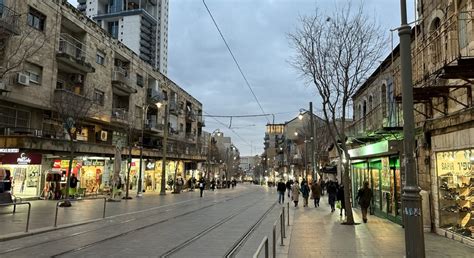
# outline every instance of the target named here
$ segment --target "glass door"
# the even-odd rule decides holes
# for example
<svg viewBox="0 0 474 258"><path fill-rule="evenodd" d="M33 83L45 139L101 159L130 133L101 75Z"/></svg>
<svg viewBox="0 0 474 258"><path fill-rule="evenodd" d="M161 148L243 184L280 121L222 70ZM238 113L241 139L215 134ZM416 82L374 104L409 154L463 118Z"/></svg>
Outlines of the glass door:
<svg viewBox="0 0 474 258"><path fill-rule="evenodd" d="M381 207L381 202L382 198L381 193L381 177L380 172L381 174L380 166L380 162L371 162L369 167L371 178L371 183L374 196L373 197L373 208L375 212L379 212L382 210Z"/></svg>

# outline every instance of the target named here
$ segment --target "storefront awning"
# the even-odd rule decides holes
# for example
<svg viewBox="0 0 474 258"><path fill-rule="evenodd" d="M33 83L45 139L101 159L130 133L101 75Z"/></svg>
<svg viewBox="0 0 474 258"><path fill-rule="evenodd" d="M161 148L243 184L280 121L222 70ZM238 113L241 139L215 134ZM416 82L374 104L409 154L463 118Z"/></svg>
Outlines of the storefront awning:
<svg viewBox="0 0 474 258"><path fill-rule="evenodd" d="M349 150L350 159L355 159L366 158L370 157L383 156L400 153L402 150L402 141L396 140L385 140L376 143L370 144L357 148Z"/></svg>

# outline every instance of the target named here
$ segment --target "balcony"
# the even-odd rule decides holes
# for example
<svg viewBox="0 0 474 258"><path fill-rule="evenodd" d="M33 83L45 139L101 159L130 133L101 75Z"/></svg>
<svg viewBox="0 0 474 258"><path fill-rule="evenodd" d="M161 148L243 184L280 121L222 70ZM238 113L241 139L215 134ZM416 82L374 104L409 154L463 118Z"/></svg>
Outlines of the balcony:
<svg viewBox="0 0 474 258"><path fill-rule="evenodd" d="M380 104L367 113L365 116L355 121L347 128L346 132L347 136L357 139L358 142L366 142L375 141L387 137L392 137L403 131L403 120L400 108L395 103L393 108L389 108L385 105Z"/></svg>
<svg viewBox="0 0 474 258"><path fill-rule="evenodd" d="M12 35L19 35L20 33L18 26L18 22L20 15L11 9L2 4L0 4L0 38L8 37Z"/></svg>
<svg viewBox="0 0 474 258"><path fill-rule="evenodd" d="M178 102L170 100L168 103L169 107L167 108L169 108L169 112L172 114L178 115L179 112L177 103Z"/></svg>
<svg viewBox="0 0 474 258"><path fill-rule="evenodd" d="M112 111L111 117L112 121L126 123L128 122L129 114L128 110L124 108L113 108Z"/></svg>
<svg viewBox="0 0 474 258"><path fill-rule="evenodd" d="M62 33L60 36L59 47L56 56L59 62L65 65L71 67L71 72L79 70L84 73L91 73L95 72L95 70L90 63L86 62L86 48L85 44L66 33Z"/></svg>
<svg viewBox="0 0 474 258"><path fill-rule="evenodd" d="M137 5L129 5L129 6L122 8L109 6L106 10L99 10L96 16L93 17L94 20L105 20L109 18L115 18L118 16L120 16L143 15L144 18L151 23L156 24L157 24L157 20L145 9L141 8Z"/></svg>
<svg viewBox="0 0 474 258"><path fill-rule="evenodd" d="M114 66L113 70L112 71L112 84L114 93L122 96L129 95L135 93L137 93L137 90L130 86L130 79L128 75L128 71L125 69L120 67Z"/></svg>

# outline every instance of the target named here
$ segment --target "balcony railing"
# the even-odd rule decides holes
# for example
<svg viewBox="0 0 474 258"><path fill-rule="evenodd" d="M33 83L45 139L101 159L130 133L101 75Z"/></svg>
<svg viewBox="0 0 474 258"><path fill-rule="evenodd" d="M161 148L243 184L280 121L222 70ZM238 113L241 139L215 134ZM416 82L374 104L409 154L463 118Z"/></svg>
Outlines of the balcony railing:
<svg viewBox="0 0 474 258"><path fill-rule="evenodd" d="M120 82L125 84L128 85L129 85L130 81L130 79L128 75L128 71L122 67L114 66L112 73L112 81Z"/></svg>
<svg viewBox="0 0 474 258"><path fill-rule="evenodd" d="M70 35L65 33L61 33L60 35L59 48L58 53L65 54L73 58L78 60L85 61L86 55L86 48L85 44L77 39L76 39Z"/></svg>
<svg viewBox="0 0 474 258"><path fill-rule="evenodd" d="M2 4L0 4L0 28L4 28L5 29L7 33L0 33L0 35L19 34L18 26L18 22L20 15L11 9Z"/></svg>
<svg viewBox="0 0 474 258"><path fill-rule="evenodd" d="M123 108L113 108L112 111L112 119L120 120L123 121L127 121L129 116L129 113L127 109Z"/></svg>
<svg viewBox="0 0 474 258"><path fill-rule="evenodd" d="M380 104L367 113L365 116L357 120L350 125L347 129L347 136L357 137L366 136L374 132L379 131L384 129L388 129L399 128L403 126L402 114L398 105L394 103L392 108L387 107L387 105Z"/></svg>

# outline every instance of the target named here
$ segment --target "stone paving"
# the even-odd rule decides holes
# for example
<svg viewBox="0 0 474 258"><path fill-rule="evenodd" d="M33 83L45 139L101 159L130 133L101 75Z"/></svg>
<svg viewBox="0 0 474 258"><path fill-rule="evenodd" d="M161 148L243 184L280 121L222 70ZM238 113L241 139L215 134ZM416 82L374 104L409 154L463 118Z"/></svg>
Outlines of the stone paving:
<svg viewBox="0 0 474 258"><path fill-rule="evenodd" d="M311 207L305 207L291 208L293 214L290 228L291 232L291 238L288 253L279 252L278 257L399 257L405 257L404 229L399 225L375 216L369 216L367 224L362 223L355 226L340 225L342 221L339 215L339 211L331 213L326 197L321 202L321 207L317 208ZM474 248L432 233L425 233L426 257L474 257ZM362 222L360 210L354 208L354 215L356 222Z"/></svg>

